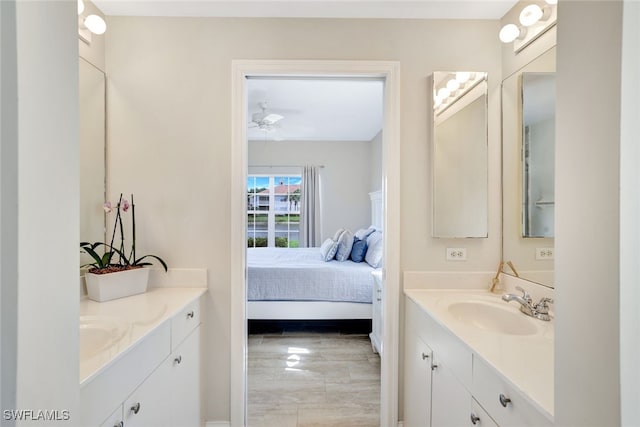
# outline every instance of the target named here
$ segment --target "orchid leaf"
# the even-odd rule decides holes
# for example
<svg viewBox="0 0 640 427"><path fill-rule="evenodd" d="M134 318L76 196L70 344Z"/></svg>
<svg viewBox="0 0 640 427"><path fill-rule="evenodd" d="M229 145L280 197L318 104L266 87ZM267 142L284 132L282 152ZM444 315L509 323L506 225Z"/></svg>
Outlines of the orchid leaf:
<svg viewBox="0 0 640 427"><path fill-rule="evenodd" d="M167 264L159 257L154 255L146 255L134 261L133 265L142 265L141 262L144 258L151 257L157 260L163 267L166 273L168 270ZM151 263L146 263L149 264Z"/></svg>

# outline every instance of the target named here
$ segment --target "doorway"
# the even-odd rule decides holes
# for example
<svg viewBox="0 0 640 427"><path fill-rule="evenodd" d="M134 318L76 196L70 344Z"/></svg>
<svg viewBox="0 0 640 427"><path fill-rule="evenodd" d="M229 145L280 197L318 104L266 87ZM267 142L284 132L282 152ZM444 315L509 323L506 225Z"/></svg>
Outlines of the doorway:
<svg viewBox="0 0 640 427"><path fill-rule="evenodd" d="M383 345L385 352L381 367L381 393L380 422L383 427L397 424L398 375L399 283L399 218L399 180L399 64L395 62L367 61L232 61L232 178L231 233L235 237L231 239L231 302L232 318L231 341L231 426L240 427L246 424L247 325L246 300L246 241L239 237L245 235L247 224L247 204L246 191L248 162L247 157L247 77L264 77L291 76L308 77L375 78L384 80L384 132L382 144L382 185L384 221L383 227L385 234L383 254L384 263L383 270Z"/></svg>

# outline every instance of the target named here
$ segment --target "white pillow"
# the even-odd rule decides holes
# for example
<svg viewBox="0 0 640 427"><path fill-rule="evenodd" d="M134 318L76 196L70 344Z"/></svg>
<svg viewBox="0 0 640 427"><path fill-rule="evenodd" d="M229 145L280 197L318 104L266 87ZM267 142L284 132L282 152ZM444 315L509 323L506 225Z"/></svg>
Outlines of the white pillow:
<svg viewBox="0 0 640 427"><path fill-rule="evenodd" d="M338 243L332 239L328 237L323 243L320 249L322 258L326 262L331 261L335 256L336 252L338 248Z"/></svg>
<svg viewBox="0 0 640 427"><path fill-rule="evenodd" d="M333 240L337 242L339 239L341 235L345 230L344 228L339 228L336 232L333 237Z"/></svg>
<svg viewBox="0 0 640 427"><path fill-rule="evenodd" d="M375 232L367 238L368 249L365 256L365 260L368 264L374 268L378 268L382 266L383 246L383 240L381 232Z"/></svg>
<svg viewBox="0 0 640 427"><path fill-rule="evenodd" d="M344 230L339 237L337 241L338 246L337 251L335 257L337 261L344 261L348 260L351 252L354 240L353 233L349 230Z"/></svg>
<svg viewBox="0 0 640 427"><path fill-rule="evenodd" d="M370 228L365 229L361 229L357 230L354 236L360 240L364 240L371 234L376 230L373 226L368 227Z"/></svg>

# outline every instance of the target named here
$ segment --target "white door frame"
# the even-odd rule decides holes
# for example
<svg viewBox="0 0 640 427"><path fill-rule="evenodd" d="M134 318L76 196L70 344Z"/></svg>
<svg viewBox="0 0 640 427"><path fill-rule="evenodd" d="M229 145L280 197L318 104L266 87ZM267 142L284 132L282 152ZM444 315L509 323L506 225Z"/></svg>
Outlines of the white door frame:
<svg viewBox="0 0 640 427"><path fill-rule="evenodd" d="M231 308L230 413L232 427L244 427L246 420L246 366L247 344L246 309L246 240L238 237L244 235L246 228L246 193L247 155L248 149L246 136L247 110L247 76L321 76L344 77L372 77L385 79L384 100L384 121L382 151L383 200L384 220L384 249L383 342L384 356L381 366L381 427L396 427L398 422L398 364L399 342L400 258L400 64L395 61L338 61L316 60L233 60L232 65L232 96L231 179Z"/></svg>

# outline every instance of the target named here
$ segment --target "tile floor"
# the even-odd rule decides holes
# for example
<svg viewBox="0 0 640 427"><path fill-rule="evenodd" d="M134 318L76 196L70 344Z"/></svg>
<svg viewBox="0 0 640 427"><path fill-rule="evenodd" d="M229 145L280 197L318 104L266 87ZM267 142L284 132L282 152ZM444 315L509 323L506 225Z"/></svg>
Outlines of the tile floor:
<svg viewBox="0 0 640 427"><path fill-rule="evenodd" d="M372 351L369 337L364 334L323 333L299 331L277 333L255 334L249 336L248 367L248 427L379 427L380 378L380 358Z"/></svg>

